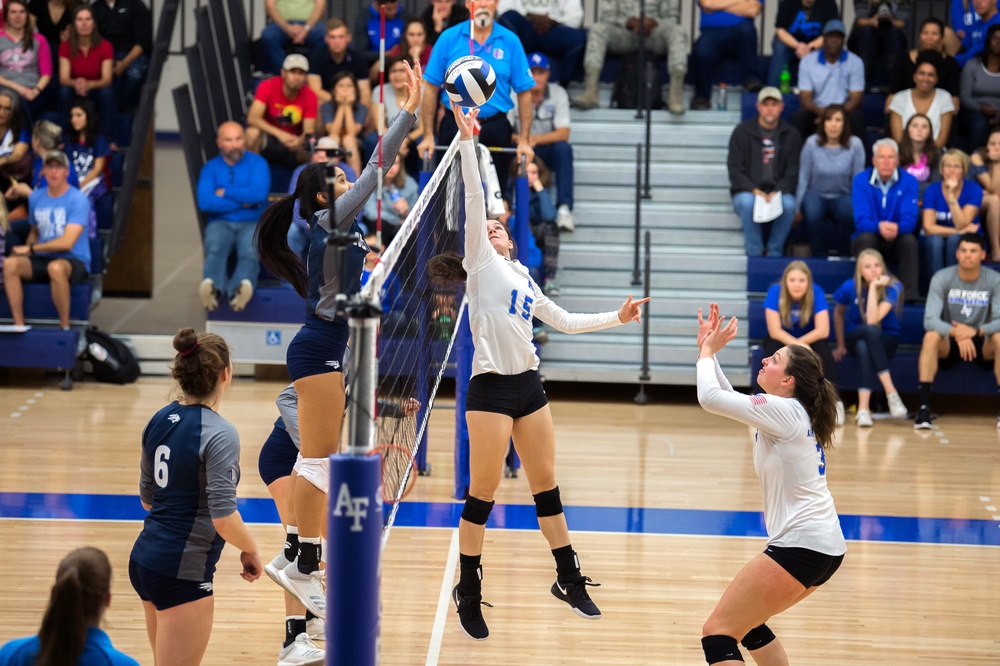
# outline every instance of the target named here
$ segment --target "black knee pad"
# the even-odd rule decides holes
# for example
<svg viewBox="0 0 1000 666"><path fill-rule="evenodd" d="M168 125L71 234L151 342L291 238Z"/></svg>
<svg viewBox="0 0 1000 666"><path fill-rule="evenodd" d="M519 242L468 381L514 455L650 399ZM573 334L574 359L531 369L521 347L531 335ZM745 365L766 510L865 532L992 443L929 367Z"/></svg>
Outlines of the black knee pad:
<svg viewBox="0 0 1000 666"><path fill-rule="evenodd" d="M741 642L743 646L749 650L756 650L762 648L777 638L766 624L762 624L748 632L743 638Z"/></svg>
<svg viewBox="0 0 1000 666"><path fill-rule="evenodd" d="M465 502L461 518L470 523L478 525L485 525L496 501L485 501L469 495Z"/></svg>
<svg viewBox="0 0 1000 666"><path fill-rule="evenodd" d="M702 638L702 645L706 660L708 664L713 664L721 662L733 660L743 662L744 660L740 652L737 640L733 637L721 635L710 635Z"/></svg>
<svg viewBox="0 0 1000 666"><path fill-rule="evenodd" d="M552 489L533 495L533 497L536 507L536 514L538 518L556 516L563 513L563 506L561 502L558 485Z"/></svg>

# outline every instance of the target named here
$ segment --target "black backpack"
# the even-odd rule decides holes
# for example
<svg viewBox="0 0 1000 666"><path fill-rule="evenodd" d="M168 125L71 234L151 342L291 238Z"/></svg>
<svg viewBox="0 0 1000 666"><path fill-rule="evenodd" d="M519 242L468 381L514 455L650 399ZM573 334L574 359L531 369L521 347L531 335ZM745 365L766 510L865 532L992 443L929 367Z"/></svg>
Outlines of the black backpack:
<svg viewBox="0 0 1000 666"><path fill-rule="evenodd" d="M612 105L618 108L627 109L636 109L639 105L640 91L644 77L640 75L639 50L627 55L622 59L612 93ZM648 52L645 55L646 72L652 72L650 109L662 109L666 107L663 97L663 81L660 68L655 55Z"/></svg>
<svg viewBox="0 0 1000 666"><path fill-rule="evenodd" d="M137 360L128 347L123 343L100 331L95 327L89 327L85 332L87 347L86 357L92 363L94 378L101 382L120 384L126 384L134 382L140 374L140 368Z"/></svg>

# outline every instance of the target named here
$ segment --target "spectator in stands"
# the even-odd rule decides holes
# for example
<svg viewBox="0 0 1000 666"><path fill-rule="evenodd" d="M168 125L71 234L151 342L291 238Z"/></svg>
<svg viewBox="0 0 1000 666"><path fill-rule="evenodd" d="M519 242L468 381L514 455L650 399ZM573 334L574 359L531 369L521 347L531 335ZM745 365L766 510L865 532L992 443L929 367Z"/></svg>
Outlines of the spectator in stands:
<svg viewBox="0 0 1000 666"><path fill-rule="evenodd" d="M981 212L986 221L986 226L990 247L990 256L993 261L1000 261L1000 126L993 128L987 140L986 146L976 151L971 157L971 164L970 171L977 179L984 191Z"/></svg>
<svg viewBox="0 0 1000 666"><path fill-rule="evenodd" d="M308 73L308 59L300 54L291 54L285 58L280 76L270 78L259 84L247 115L247 127L245 139L247 150L258 153L268 161L294 169L298 165L309 160L305 139L316 132L317 96L305 85Z"/></svg>
<svg viewBox="0 0 1000 666"><path fill-rule="evenodd" d="M901 92L913 86L916 64L920 52L927 50L937 52L942 56L939 86L951 95L954 106L958 108L959 102L961 75L961 68L956 60L945 52L943 35L945 28L942 20L933 16L925 19L920 28L917 48L900 52L890 71L889 91L885 103L885 109L887 113L894 94Z"/></svg>
<svg viewBox="0 0 1000 666"><path fill-rule="evenodd" d="M326 12L326 0L265 0L265 11L270 22L263 29L260 38L260 69L271 74L280 73L287 54L291 52L311 51L321 47L327 31L326 27L322 22Z"/></svg>
<svg viewBox="0 0 1000 666"><path fill-rule="evenodd" d="M897 142L901 140L903 128L915 113L923 113L929 117L933 130L934 143L939 148L944 148L947 144L950 136L955 108L951 95L948 91L937 87L938 75L943 63L940 53L930 51L923 51L918 55L914 78L914 87L895 94L889 106L889 121L891 137Z"/></svg>
<svg viewBox="0 0 1000 666"><path fill-rule="evenodd" d="M865 69L865 79L870 89L880 89L888 84L889 67L896 59L899 53L906 51L907 39L903 30L909 18L910 9L908 0L855 0L855 21L848 43L849 50L859 55L864 63Z"/></svg>
<svg viewBox="0 0 1000 666"><path fill-rule="evenodd" d="M645 49L657 55L667 55L670 84L668 96L668 108L674 114L684 113L684 95L683 84L687 69L687 59L690 48L689 34L679 24L679 0L659 0L655 3L646 3L646 22L644 26L640 25L640 8L637 0L600 0L598 7L600 20L589 28L584 56L584 92L573 99L573 104L583 109L596 108L599 103L598 85L607 52L622 55L636 52L639 44L638 35L642 29Z"/></svg>
<svg viewBox="0 0 1000 666"><path fill-rule="evenodd" d="M790 261L784 270L780 282L770 287L765 298L764 306L767 335L762 341L765 357L770 357L779 349L787 345L802 345L811 347L822 359L825 377L836 387L838 386L838 369L830 348L830 313L824 290L814 282L810 268L803 260ZM838 424L843 422L843 404L838 404Z"/></svg>
<svg viewBox="0 0 1000 666"><path fill-rule="evenodd" d="M955 56L960 66L964 66L968 61L979 54L985 46L985 36L987 31L992 25L1000 23L1000 8L998 8L996 0L971 0L972 8L979 20L969 27L965 35L961 40L962 48Z"/></svg>
<svg viewBox="0 0 1000 666"><path fill-rule="evenodd" d="M865 168L865 152L860 140L852 135L850 123L841 105L832 104L824 108L816 133L806 140L801 153L796 194L796 218L805 224L814 257L824 257L828 255L849 256L851 235L855 229L851 195L851 187L854 176Z"/></svg>
<svg viewBox="0 0 1000 666"><path fill-rule="evenodd" d="M131 109L138 105L141 89L146 79L153 42L153 25L152 14L143 0L99 0L92 4L94 18L101 35L110 42L114 50L113 73L116 105L119 110Z"/></svg>
<svg viewBox="0 0 1000 666"><path fill-rule="evenodd" d="M70 323L70 287L87 279L91 260L90 248L87 229L90 206L86 196L68 182L70 164L67 155L61 151L52 151L44 157L44 174L47 185L31 192L28 205L31 230L25 244L15 246L3 265L4 287L15 326L25 326L22 282L50 282L52 299L58 314L60 326L68 331Z"/></svg>
<svg viewBox="0 0 1000 666"><path fill-rule="evenodd" d="M331 162L342 170L348 183L354 183L357 178L357 174L350 165L342 161L343 154L336 140L331 137L324 136L317 140L309 163L324 163ZM292 223L287 234L287 242L290 249L305 263L309 240L308 231L308 221L301 216L299 203L297 200L293 208ZM299 176L309 164L302 164L294 170L289 181L289 194L295 193Z"/></svg>
<svg viewBox="0 0 1000 666"><path fill-rule="evenodd" d="M0 84L17 92L30 110L32 117L39 117L50 101L43 95L52 77L52 60L48 43L43 36L36 33L30 20L25 0L6 0L3 4L3 13L6 24L4 29L0 31Z"/></svg>
<svg viewBox="0 0 1000 666"><path fill-rule="evenodd" d="M116 116L115 98L112 86L113 80L114 51L111 43L103 38L96 26L92 9L86 5L81 5L74 10L69 28L69 38L59 46L59 111L62 124L67 126L70 106L76 97L87 97L95 102L99 111L102 133L111 137Z"/></svg>
<svg viewBox="0 0 1000 666"><path fill-rule="evenodd" d="M966 233L973 232L982 234L979 213L983 197L983 190L976 182L967 179L970 165L969 157L962 151L953 149L944 153L940 161L941 180L930 185L924 193L922 219L925 255L928 268L931 274L956 262L956 253L961 236Z"/></svg>
<svg viewBox="0 0 1000 666"><path fill-rule="evenodd" d="M691 104L691 109L708 109L712 105L710 101L712 85L719 80L713 77L717 64L725 58L736 59L741 65L744 89L750 92L759 91L762 85L758 73L757 35L753 20L762 12L763 4L762 0L748 0L737 2L726 0L697 0L701 11L700 27L701 33L692 51L692 63L694 68L695 94Z"/></svg>
<svg viewBox="0 0 1000 666"><path fill-rule="evenodd" d="M365 154L370 155L376 150L378 141L378 118L381 107L378 100L383 99L385 115L382 127L388 127L404 106L407 95L406 90L406 65L414 66L414 61L407 55L401 56L387 56L385 66L388 85L384 86L384 92L380 85L373 91L371 103L369 107L369 118L375 119L369 124L374 129L365 135ZM407 173L418 173L421 167L418 155L411 148L419 143L423 134L422 124L418 121L401 145L399 152L404 158Z"/></svg>
<svg viewBox="0 0 1000 666"><path fill-rule="evenodd" d="M821 31L828 21L839 17L839 9L835 0L781 0L778 6L773 43L773 48L768 71L767 86L779 87L783 70L788 67L792 84L796 81L800 61L810 53L821 48L823 44Z"/></svg>
<svg viewBox="0 0 1000 666"><path fill-rule="evenodd" d="M387 52L387 56L409 56L413 62L419 62L425 68L429 60L433 45L427 42L427 31L422 20L416 17L410 17L404 24L403 39ZM373 71L377 76L377 64L373 64Z"/></svg>
<svg viewBox="0 0 1000 666"><path fill-rule="evenodd" d="M934 274L929 288L924 314L925 335L922 342L919 360L919 408L914 421L914 429L931 429L930 396L932 383L940 366L946 369L960 362L974 362L987 369L992 369L1000 387L1000 354L996 353L1000 345L1000 273L981 265L985 258L985 241L982 235L970 232L961 236L957 253L957 265L946 267ZM996 425L1000 429L1000 415Z"/></svg>
<svg viewBox="0 0 1000 666"><path fill-rule="evenodd" d="M371 86L368 76L367 61L350 45L352 37L346 25L342 19L334 17L329 19L326 23L325 44L310 53L308 82L310 88L316 95L319 103L331 102L333 98L331 93L334 76L342 71L347 71L354 75L358 82L361 103L367 103L371 96Z"/></svg>
<svg viewBox="0 0 1000 666"><path fill-rule="evenodd" d="M204 249L205 257L202 282L199 287L199 295L205 310L213 311L217 308L220 295L225 297L233 311L242 311L251 299L256 288L260 266L253 242L258 219L267 204L271 178L268 165L262 157L244 149L245 141L243 128L236 122L225 122L218 128L217 139L219 155L205 163L200 173L197 192L198 208L207 218L204 234ZM235 250L237 262L232 274L227 276L227 261Z"/></svg>
<svg viewBox="0 0 1000 666"><path fill-rule="evenodd" d="M62 147L62 130L60 126L48 120L40 120L35 123L31 135L32 166L29 172L30 176L28 181L12 181L5 194L5 199L16 202L16 207L9 209L9 217L13 229L19 238L24 239L30 230L30 217L27 205L29 198L34 191L47 186L43 157ZM67 181L72 187L79 188L79 177L71 161Z"/></svg>
<svg viewBox="0 0 1000 666"><path fill-rule="evenodd" d="M342 71L335 75L332 90L333 100L324 104L319 108L325 135L335 139L347 155L346 160L357 173L361 170L360 140L368 126L368 107L360 101L360 93L357 81L350 72Z"/></svg>
<svg viewBox="0 0 1000 666"><path fill-rule="evenodd" d="M384 173L381 212L381 230L383 243L388 247L415 203L420 192L415 180L407 175L402 163L402 158L397 154L393 162ZM366 202L362 213L365 225L368 230L376 230L379 216L377 196L372 196Z"/></svg>
<svg viewBox="0 0 1000 666"><path fill-rule="evenodd" d="M31 181L34 156L30 152L30 138L27 121L18 95L10 89L0 88L0 178L4 184L14 181ZM8 199L5 206L10 209L18 205L17 200Z"/></svg>
<svg viewBox="0 0 1000 666"><path fill-rule="evenodd" d="M975 0L950 0L950 27L945 28L945 46L949 54L954 55L961 51L964 41L971 31L981 26L982 20L975 8Z"/></svg>
<svg viewBox="0 0 1000 666"><path fill-rule="evenodd" d="M474 53L490 64L496 74L496 89L489 101L481 106L477 120L481 128L479 137L482 145L493 147L512 147L513 130L507 116L512 106L511 90L516 94L516 105L520 127L530 131L518 134L516 160L519 164L522 157L530 161L534 154L530 134L533 112L530 90L535 84L530 72L526 53L516 35L495 21L497 0L475 0L474 32L470 33L470 22L464 22L446 30L439 38L423 76L425 88L420 118L424 133L417 150L419 156L434 156L437 143L448 145L458 130L453 113L443 113L438 127L438 100L448 109L451 105L443 87L445 74L449 65L460 57L469 55L471 42ZM506 193L511 156L497 153L493 157L501 191ZM474 0L466 0L469 7Z"/></svg>
<svg viewBox="0 0 1000 666"><path fill-rule="evenodd" d="M443 31L462 22L468 22L470 18L469 11L463 2L454 0L430 0L428 5L421 14L421 18L427 30L427 42L433 46Z"/></svg>
<svg viewBox="0 0 1000 666"><path fill-rule="evenodd" d="M988 28L986 39L986 46L977 57L970 59L961 71L961 97L960 118L967 145L970 150L975 150L985 145L991 128L1000 124L1000 23Z"/></svg>
<svg viewBox="0 0 1000 666"><path fill-rule="evenodd" d="M543 281L542 285L544 294L552 299L560 295L560 286L556 278L559 265L559 229L556 224L557 212L552 203L550 191L552 174L542 159L536 154L533 160L526 165L526 171L530 197L529 206L529 219L532 235L542 253Z"/></svg>
<svg viewBox="0 0 1000 666"><path fill-rule="evenodd" d="M65 152L69 155L73 169L79 177L79 188L89 199L95 230L97 219L96 212L102 205L106 214L110 215L111 201L101 199L111 191L110 169L109 165L111 154L110 143L99 133L97 113L89 99L79 99L74 102L70 111L70 127L67 133L68 139Z"/></svg>
<svg viewBox="0 0 1000 666"><path fill-rule="evenodd" d="M78 4L77 0L30 0L28 7L29 11L34 18L35 31L47 40L52 58L52 69L53 75L51 83L58 84L56 75L59 69L59 45L68 38L69 27L72 15Z"/></svg>
<svg viewBox="0 0 1000 666"><path fill-rule="evenodd" d="M854 419L858 427L873 427L870 407L871 394L877 378L886 393L890 412L893 417L902 418L907 415L907 410L894 385L889 368L889 362L897 348L900 331L899 313L903 304L901 283L888 271L881 253L868 249L858 255L854 277L845 281L834 293L834 327L837 345L833 352L834 359L839 362L849 352L857 359L859 368L858 397L858 409Z"/></svg>
<svg viewBox="0 0 1000 666"><path fill-rule="evenodd" d="M940 172L937 167L940 159L941 151L932 140L932 128L930 119L924 114L918 113L913 115L907 123L901 140L899 144L900 167L918 180L918 202L922 200L923 194L929 184L940 179Z"/></svg>
<svg viewBox="0 0 1000 666"><path fill-rule="evenodd" d="M804 140L816 131L817 122L824 108L832 104L842 105L844 114L852 127L857 129L858 137L866 144L866 124L861 108L865 85L863 64L857 55L844 50L844 23L836 17L825 24L822 31L823 47L819 53L803 60L799 67L800 108L795 114L792 120Z"/></svg>
<svg viewBox="0 0 1000 666"><path fill-rule="evenodd" d="M406 10L400 6L399 0L371 0L367 7L362 6L358 12L353 32L353 42L356 48L361 55L367 68L378 59L379 53L381 33L380 22L380 9L384 7L385 13L385 47L388 51L401 41L405 22L407 18Z"/></svg>
<svg viewBox="0 0 1000 666"><path fill-rule="evenodd" d="M555 60L555 77L564 87L571 80L578 80L588 34L582 28L584 11L581 0L500 0L498 7L499 22L517 35L526 51L543 53Z"/></svg>
<svg viewBox="0 0 1000 666"><path fill-rule="evenodd" d="M885 137L873 145L873 166L856 175L852 184L852 203L855 216L855 233L852 239L852 254L858 256L863 249L876 249L896 262L905 293L912 299L917 298L919 269L917 237L915 233L919 208L918 201L918 183L914 177L899 168L898 146L894 140Z"/></svg>
<svg viewBox="0 0 1000 666"><path fill-rule="evenodd" d="M575 223L572 214L574 181L573 152L570 143L570 109L569 98L564 88L550 81L550 67L548 58L542 53L532 53L528 59L535 84L530 91L532 105L534 109L531 131L531 142L537 156L542 158L546 164L550 165L554 174L557 193L556 203L558 207L556 222L560 230L574 231ZM519 118L512 108L507 114L514 131L513 141L519 140L520 130Z"/></svg>
<svg viewBox="0 0 1000 666"><path fill-rule="evenodd" d="M784 105L781 93L774 87L765 87L757 94L757 116L738 125L730 136L728 156L728 170L734 209L743 226L747 256L760 256L765 250L763 235L764 226L769 227L769 236L766 246L766 256L782 256L785 242L791 228L795 211L795 189L798 177L801 140L797 131L788 123L780 118ZM772 202L774 197L780 197L781 205L779 215L770 222L758 223L754 220L755 199Z"/></svg>

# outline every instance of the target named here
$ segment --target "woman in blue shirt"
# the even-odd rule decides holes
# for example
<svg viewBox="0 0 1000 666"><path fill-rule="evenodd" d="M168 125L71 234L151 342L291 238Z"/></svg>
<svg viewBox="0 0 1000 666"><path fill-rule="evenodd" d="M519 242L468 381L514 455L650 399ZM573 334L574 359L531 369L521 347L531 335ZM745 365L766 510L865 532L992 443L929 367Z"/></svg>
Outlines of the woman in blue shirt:
<svg viewBox="0 0 1000 666"><path fill-rule="evenodd" d="M924 236L925 259L932 275L939 270L956 263L956 252L961 234L968 232L981 232L979 214L984 192L979 184L966 178L970 167L970 158L962 150L950 149L942 157L940 163L941 181L930 184L924 194L922 220Z"/></svg>
<svg viewBox="0 0 1000 666"><path fill-rule="evenodd" d="M855 419L858 427L871 427L870 398L876 376L887 394L890 412L893 417L900 418L907 416L907 411L892 381L888 363L897 348L900 326L897 314L903 301L901 283L888 272L882 255L876 250L868 249L859 253L854 277L845 281L834 294L835 303L834 322L837 346L833 353L838 362L849 352L857 358L859 367L858 409Z"/></svg>
<svg viewBox="0 0 1000 666"><path fill-rule="evenodd" d="M33 666L37 664L62 664L84 666L139 666L137 661L114 648L108 636L99 626L111 600L111 563L104 552L91 546L73 550L60 562L47 606L38 635L10 641L0 649L0 664L7 666Z"/></svg>

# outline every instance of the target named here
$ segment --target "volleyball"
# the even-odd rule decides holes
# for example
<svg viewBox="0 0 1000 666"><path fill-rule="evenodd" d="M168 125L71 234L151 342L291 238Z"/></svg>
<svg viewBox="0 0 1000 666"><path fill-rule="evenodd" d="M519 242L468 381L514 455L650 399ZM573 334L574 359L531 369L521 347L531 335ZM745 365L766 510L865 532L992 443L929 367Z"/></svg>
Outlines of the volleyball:
<svg viewBox="0 0 1000 666"><path fill-rule="evenodd" d="M490 99L496 88L496 77L493 68L479 56L463 56L451 64L448 69L445 76L445 89L451 101L463 107L479 107Z"/></svg>

